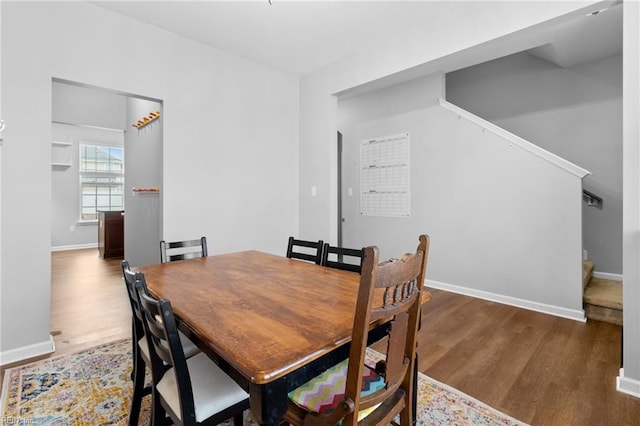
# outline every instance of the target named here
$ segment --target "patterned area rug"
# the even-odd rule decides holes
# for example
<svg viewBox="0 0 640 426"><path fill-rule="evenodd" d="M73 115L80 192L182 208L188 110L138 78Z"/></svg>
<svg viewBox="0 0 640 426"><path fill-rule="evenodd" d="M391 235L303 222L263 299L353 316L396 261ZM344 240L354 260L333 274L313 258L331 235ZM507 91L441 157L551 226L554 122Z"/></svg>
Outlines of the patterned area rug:
<svg viewBox="0 0 640 426"><path fill-rule="evenodd" d="M58 425L124 425L128 423L128 412L132 390L130 377L131 367L131 344L128 338L69 355L57 357L6 370L0 401L0 424ZM418 425L453 425L457 426L472 425L509 425L520 426L524 424L446 385L420 374L418 382ZM149 398L145 398L139 424L147 424L149 416ZM256 424L248 415L245 423ZM371 352L371 357L376 358L379 354Z"/></svg>

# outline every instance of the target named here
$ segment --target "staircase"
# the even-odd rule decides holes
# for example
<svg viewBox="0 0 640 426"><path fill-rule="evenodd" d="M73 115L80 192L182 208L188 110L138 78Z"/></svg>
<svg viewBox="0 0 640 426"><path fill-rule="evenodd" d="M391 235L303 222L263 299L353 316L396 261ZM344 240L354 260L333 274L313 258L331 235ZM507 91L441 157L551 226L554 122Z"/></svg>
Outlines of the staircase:
<svg viewBox="0 0 640 426"><path fill-rule="evenodd" d="M588 319L595 320L621 325L623 320L622 313L623 304L622 301L622 282L618 281L593 277L594 265L592 261L583 260L583 303L586 316Z"/></svg>

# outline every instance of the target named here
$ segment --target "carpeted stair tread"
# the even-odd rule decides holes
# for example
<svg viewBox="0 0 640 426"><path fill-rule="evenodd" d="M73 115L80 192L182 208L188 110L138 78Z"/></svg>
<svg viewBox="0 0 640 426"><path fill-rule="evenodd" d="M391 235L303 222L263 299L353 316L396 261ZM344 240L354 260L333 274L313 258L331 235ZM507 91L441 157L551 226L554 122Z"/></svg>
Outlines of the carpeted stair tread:
<svg viewBox="0 0 640 426"><path fill-rule="evenodd" d="M622 310L623 306L622 293L622 283L623 282L598 278L592 278L584 291L584 303L597 306L619 310Z"/></svg>
<svg viewBox="0 0 640 426"><path fill-rule="evenodd" d="M583 268L582 272L583 276L583 290L585 289L592 277L592 274L594 269L594 265L593 261L589 260L583 260Z"/></svg>
<svg viewBox="0 0 640 426"><path fill-rule="evenodd" d="M623 325L623 317L622 282L593 277L594 263L589 260L583 260L583 301L585 314L588 319L601 321L619 325Z"/></svg>
<svg viewBox="0 0 640 426"><path fill-rule="evenodd" d="M590 320L595 320L613 324L623 326L623 311L619 309L614 309L595 305L585 304L585 313L586 317Z"/></svg>

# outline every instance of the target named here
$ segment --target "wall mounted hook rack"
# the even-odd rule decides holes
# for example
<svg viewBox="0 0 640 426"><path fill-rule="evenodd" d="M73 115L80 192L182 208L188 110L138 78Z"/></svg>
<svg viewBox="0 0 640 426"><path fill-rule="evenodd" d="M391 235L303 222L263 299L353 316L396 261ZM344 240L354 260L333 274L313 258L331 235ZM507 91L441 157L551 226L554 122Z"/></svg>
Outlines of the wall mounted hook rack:
<svg viewBox="0 0 640 426"><path fill-rule="evenodd" d="M148 116L146 116L141 119L136 123L132 124L132 126L139 129L149 124L160 117L160 112L159 110L154 112L150 112Z"/></svg>

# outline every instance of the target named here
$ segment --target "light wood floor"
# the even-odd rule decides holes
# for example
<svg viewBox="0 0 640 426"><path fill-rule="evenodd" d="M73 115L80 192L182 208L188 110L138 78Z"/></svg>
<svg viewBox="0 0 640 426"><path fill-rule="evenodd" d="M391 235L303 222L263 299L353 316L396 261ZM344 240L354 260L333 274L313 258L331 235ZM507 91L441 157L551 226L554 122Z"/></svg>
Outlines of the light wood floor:
<svg viewBox="0 0 640 426"><path fill-rule="evenodd" d="M534 425L640 425L640 400L615 391L616 379L619 372L621 327L592 320L586 324L437 290L432 290L432 298L423 310L423 320L419 340L419 367L420 371L524 422ZM52 253L52 329L56 345L56 355L76 351L130 335L130 309L121 275L119 260L100 260L96 249Z"/></svg>
<svg viewBox="0 0 640 426"><path fill-rule="evenodd" d="M99 258L97 249L85 249L81 250L52 252L51 332L55 343L55 353L47 356L30 359L24 362L5 365L0 369L2 377L5 369L44 358L75 352L117 339L131 336L131 310L124 286L120 264L121 259L111 259L103 260Z"/></svg>

